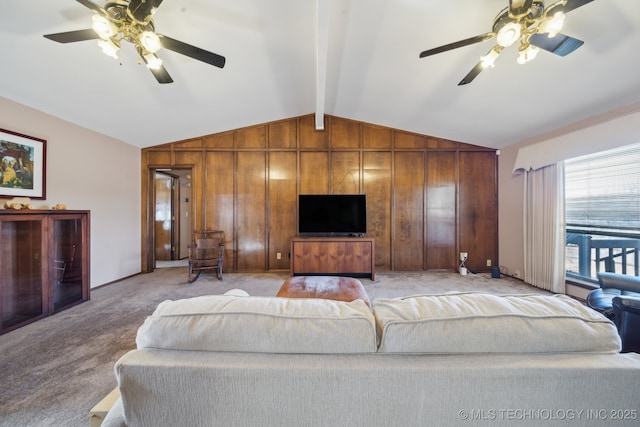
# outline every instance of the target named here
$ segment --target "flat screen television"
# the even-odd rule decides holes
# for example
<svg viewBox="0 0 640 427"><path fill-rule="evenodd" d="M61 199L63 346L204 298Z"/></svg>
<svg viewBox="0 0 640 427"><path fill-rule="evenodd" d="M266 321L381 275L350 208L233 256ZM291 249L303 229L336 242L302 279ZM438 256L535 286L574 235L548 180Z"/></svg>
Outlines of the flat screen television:
<svg viewBox="0 0 640 427"><path fill-rule="evenodd" d="M299 215L298 220L299 234L352 235L361 235L366 233L366 195L361 194L349 195L301 195L299 197Z"/></svg>

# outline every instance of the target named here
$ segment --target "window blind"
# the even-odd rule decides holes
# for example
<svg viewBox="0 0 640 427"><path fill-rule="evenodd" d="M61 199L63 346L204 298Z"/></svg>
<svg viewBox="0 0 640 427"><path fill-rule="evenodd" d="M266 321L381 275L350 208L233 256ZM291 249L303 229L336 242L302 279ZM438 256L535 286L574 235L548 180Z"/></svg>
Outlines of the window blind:
<svg viewBox="0 0 640 427"><path fill-rule="evenodd" d="M565 211L567 226L573 225L599 228L640 231L640 143L638 143L580 157L565 161Z"/></svg>

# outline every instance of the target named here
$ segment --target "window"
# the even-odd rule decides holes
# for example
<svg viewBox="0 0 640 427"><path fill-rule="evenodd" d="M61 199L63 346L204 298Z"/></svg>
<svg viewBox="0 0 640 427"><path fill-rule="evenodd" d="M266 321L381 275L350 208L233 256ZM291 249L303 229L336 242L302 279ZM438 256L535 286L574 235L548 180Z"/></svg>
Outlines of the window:
<svg viewBox="0 0 640 427"><path fill-rule="evenodd" d="M593 280L597 277L597 271L611 271L639 276L638 270L640 247L640 143L618 148L565 161L565 203L567 234L567 274Z"/></svg>

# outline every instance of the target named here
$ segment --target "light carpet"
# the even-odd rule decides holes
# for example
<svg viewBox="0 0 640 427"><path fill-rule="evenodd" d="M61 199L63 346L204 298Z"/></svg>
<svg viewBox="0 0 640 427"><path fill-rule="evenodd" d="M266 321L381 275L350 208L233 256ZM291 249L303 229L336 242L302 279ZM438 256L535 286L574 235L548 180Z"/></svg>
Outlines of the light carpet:
<svg viewBox="0 0 640 427"><path fill-rule="evenodd" d="M90 409L116 386L113 367L118 358L135 347L136 330L160 302L203 295L220 294L232 288L243 289L252 295L274 296L289 273L225 273L222 282L209 275L203 275L194 283L188 285L186 267L156 269L153 273L139 275L93 290L89 301L6 334L0 336L0 426L53 426L88 427ZM392 298L411 295L440 293L452 291L474 291L502 294L547 293L510 278L493 279L488 273L464 276L450 272L411 272L393 273L376 273L375 280L361 279L371 300L381 297Z"/></svg>

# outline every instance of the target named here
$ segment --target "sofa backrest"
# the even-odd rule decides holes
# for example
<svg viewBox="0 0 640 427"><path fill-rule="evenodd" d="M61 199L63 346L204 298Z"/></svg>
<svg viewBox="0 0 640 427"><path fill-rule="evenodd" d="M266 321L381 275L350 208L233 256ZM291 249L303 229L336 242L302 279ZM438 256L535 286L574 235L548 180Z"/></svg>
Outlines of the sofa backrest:
<svg viewBox="0 0 640 427"><path fill-rule="evenodd" d="M243 291L233 290L224 295L214 295L162 302L138 330L136 342L139 349L189 350L223 352L300 353L316 354L323 353L538 353L571 352L620 352L621 344L615 325L607 318L566 295L542 295L538 294L503 296L471 292L455 292L437 295L422 295L391 299L379 298L373 301L373 314L362 300L346 302L323 299L301 299L249 296Z"/></svg>
<svg viewBox="0 0 640 427"><path fill-rule="evenodd" d="M380 341L379 352L384 353L543 353L566 352L619 352L621 345L615 326L611 321L577 301L565 295L529 295L499 296L481 293L457 293L417 296L394 299L376 299L373 304Z"/></svg>
<svg viewBox="0 0 640 427"><path fill-rule="evenodd" d="M350 302L316 299L297 299L270 297L250 296L234 290L226 295L210 295L174 301L163 301L138 330L136 342L139 349L150 348L176 350L191 350L225 352L302 353L375 353L377 348L375 321L369 307L361 300Z"/></svg>

